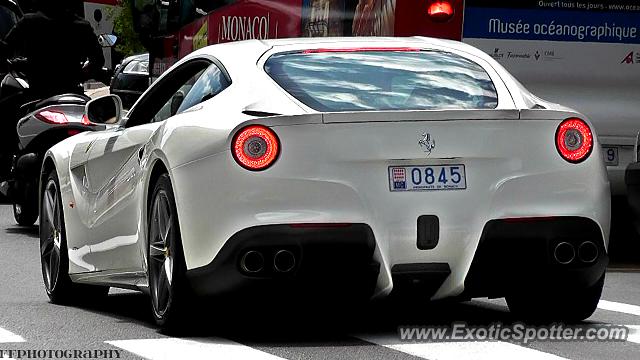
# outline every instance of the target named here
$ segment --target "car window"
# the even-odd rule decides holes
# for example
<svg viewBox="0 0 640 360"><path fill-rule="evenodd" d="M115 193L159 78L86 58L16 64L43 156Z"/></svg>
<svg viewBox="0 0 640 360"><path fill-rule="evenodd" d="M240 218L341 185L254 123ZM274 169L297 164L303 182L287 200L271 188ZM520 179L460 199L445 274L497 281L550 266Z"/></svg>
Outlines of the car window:
<svg viewBox="0 0 640 360"><path fill-rule="evenodd" d="M147 75L149 74L149 70L148 68L149 62L145 60L132 60L127 64L123 70L123 73L128 74L142 74Z"/></svg>
<svg viewBox="0 0 640 360"><path fill-rule="evenodd" d="M178 110L178 114L213 97L230 85L229 81L216 64L212 64L197 80L188 92L181 105Z"/></svg>
<svg viewBox="0 0 640 360"><path fill-rule="evenodd" d="M410 49L395 51L383 50L325 51L311 51L277 54L268 59L265 65L265 71L285 90L300 101L315 110L329 112L383 110L428 110L451 109L489 109L496 108L498 102L496 89L489 75L481 66L463 57L451 53L435 51L419 51Z"/></svg>
<svg viewBox="0 0 640 360"><path fill-rule="evenodd" d="M175 115L180 112L179 110L186 99L186 94L188 94L193 87L195 82L201 77L205 70L201 70L190 78L187 82L183 85L166 101L162 107L154 116L153 122L157 122L166 120L170 117Z"/></svg>
<svg viewBox="0 0 640 360"><path fill-rule="evenodd" d="M11 10L5 6L0 5L0 40L4 38L13 27L17 21L17 15Z"/></svg>
<svg viewBox="0 0 640 360"><path fill-rule="evenodd" d="M212 61L205 59L195 59L182 64L177 68L173 69L164 77L155 82L145 94L131 110L125 127L130 127L148 123L162 121L176 114L193 86L196 82L211 65Z"/></svg>

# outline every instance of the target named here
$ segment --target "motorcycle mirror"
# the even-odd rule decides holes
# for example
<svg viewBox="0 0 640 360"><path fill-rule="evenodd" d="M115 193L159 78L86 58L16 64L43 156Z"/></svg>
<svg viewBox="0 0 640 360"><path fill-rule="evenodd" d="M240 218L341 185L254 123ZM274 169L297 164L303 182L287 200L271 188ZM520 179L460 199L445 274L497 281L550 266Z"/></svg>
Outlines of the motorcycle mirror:
<svg viewBox="0 0 640 360"><path fill-rule="evenodd" d="M108 95L94 99L87 103L85 110L86 117L92 124L117 125L121 123L123 118L123 108L122 101L118 95Z"/></svg>
<svg viewBox="0 0 640 360"><path fill-rule="evenodd" d="M99 44L103 47L113 47L116 43L118 39L118 37L114 35L110 34L103 34L98 37Z"/></svg>

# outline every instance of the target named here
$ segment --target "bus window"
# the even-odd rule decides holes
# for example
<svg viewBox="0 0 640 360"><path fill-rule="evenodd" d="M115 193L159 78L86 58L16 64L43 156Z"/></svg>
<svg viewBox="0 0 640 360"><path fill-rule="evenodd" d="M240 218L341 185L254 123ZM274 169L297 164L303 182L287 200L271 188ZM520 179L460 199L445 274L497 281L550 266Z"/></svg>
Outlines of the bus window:
<svg viewBox="0 0 640 360"><path fill-rule="evenodd" d="M205 14L218 9L219 8L236 2L236 0L194 0L195 6L197 12ZM188 2L190 1L185 1Z"/></svg>
<svg viewBox="0 0 640 360"><path fill-rule="evenodd" d="M183 13L182 8L190 3L190 0L184 1L173 1L169 2L158 0L134 0L133 13L135 30L140 33L149 36L163 35L179 29L182 24L192 20L191 18L182 19Z"/></svg>

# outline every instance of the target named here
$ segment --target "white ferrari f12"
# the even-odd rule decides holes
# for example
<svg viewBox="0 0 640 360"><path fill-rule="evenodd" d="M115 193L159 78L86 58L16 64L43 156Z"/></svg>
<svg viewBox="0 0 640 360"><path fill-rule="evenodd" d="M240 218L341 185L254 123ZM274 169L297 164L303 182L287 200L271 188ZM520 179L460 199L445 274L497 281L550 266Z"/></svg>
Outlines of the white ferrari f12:
<svg viewBox="0 0 640 360"><path fill-rule="evenodd" d="M598 140L589 121L578 112L534 97L492 58L477 49L458 42L426 38L327 38L248 41L210 46L188 55L161 76L124 117L117 96L102 97L87 105L87 117L91 122L118 124L108 130L79 134L49 149L42 167L40 240L44 284L52 302L65 302L84 296L105 294L109 286L148 291L156 322L168 327L185 307L188 294L201 296L249 293L370 299L400 293L430 299L488 297L505 297L512 311L522 317L544 316L553 320L583 320L594 312L603 287L610 220L609 184Z"/></svg>

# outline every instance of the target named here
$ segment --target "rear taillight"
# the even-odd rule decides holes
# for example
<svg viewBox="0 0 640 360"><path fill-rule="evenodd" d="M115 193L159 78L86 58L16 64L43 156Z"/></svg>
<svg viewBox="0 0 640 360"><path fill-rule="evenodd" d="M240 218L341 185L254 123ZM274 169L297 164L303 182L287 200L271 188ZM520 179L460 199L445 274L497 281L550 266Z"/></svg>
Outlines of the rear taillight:
<svg viewBox="0 0 640 360"><path fill-rule="evenodd" d="M432 20L439 22L444 22L449 20L453 17L454 13L454 9L450 1L436 1L431 2L427 10L428 14Z"/></svg>
<svg viewBox="0 0 640 360"><path fill-rule="evenodd" d="M45 110L37 113L35 117L44 122L51 124L57 124L59 125L66 124L69 122L65 114L61 112L55 111Z"/></svg>
<svg viewBox="0 0 640 360"><path fill-rule="evenodd" d="M583 120L576 118L570 118L563 121L559 126L556 132L556 147L561 156L567 161L573 163L578 163L584 161L591 153L593 146L593 135L590 128Z"/></svg>
<svg viewBox="0 0 640 360"><path fill-rule="evenodd" d="M271 166L278 158L280 150L280 144L277 136L272 130L264 126L258 125L252 125L239 130L234 137L232 143L232 151L234 159L243 167L249 170L256 171L264 170Z"/></svg>

